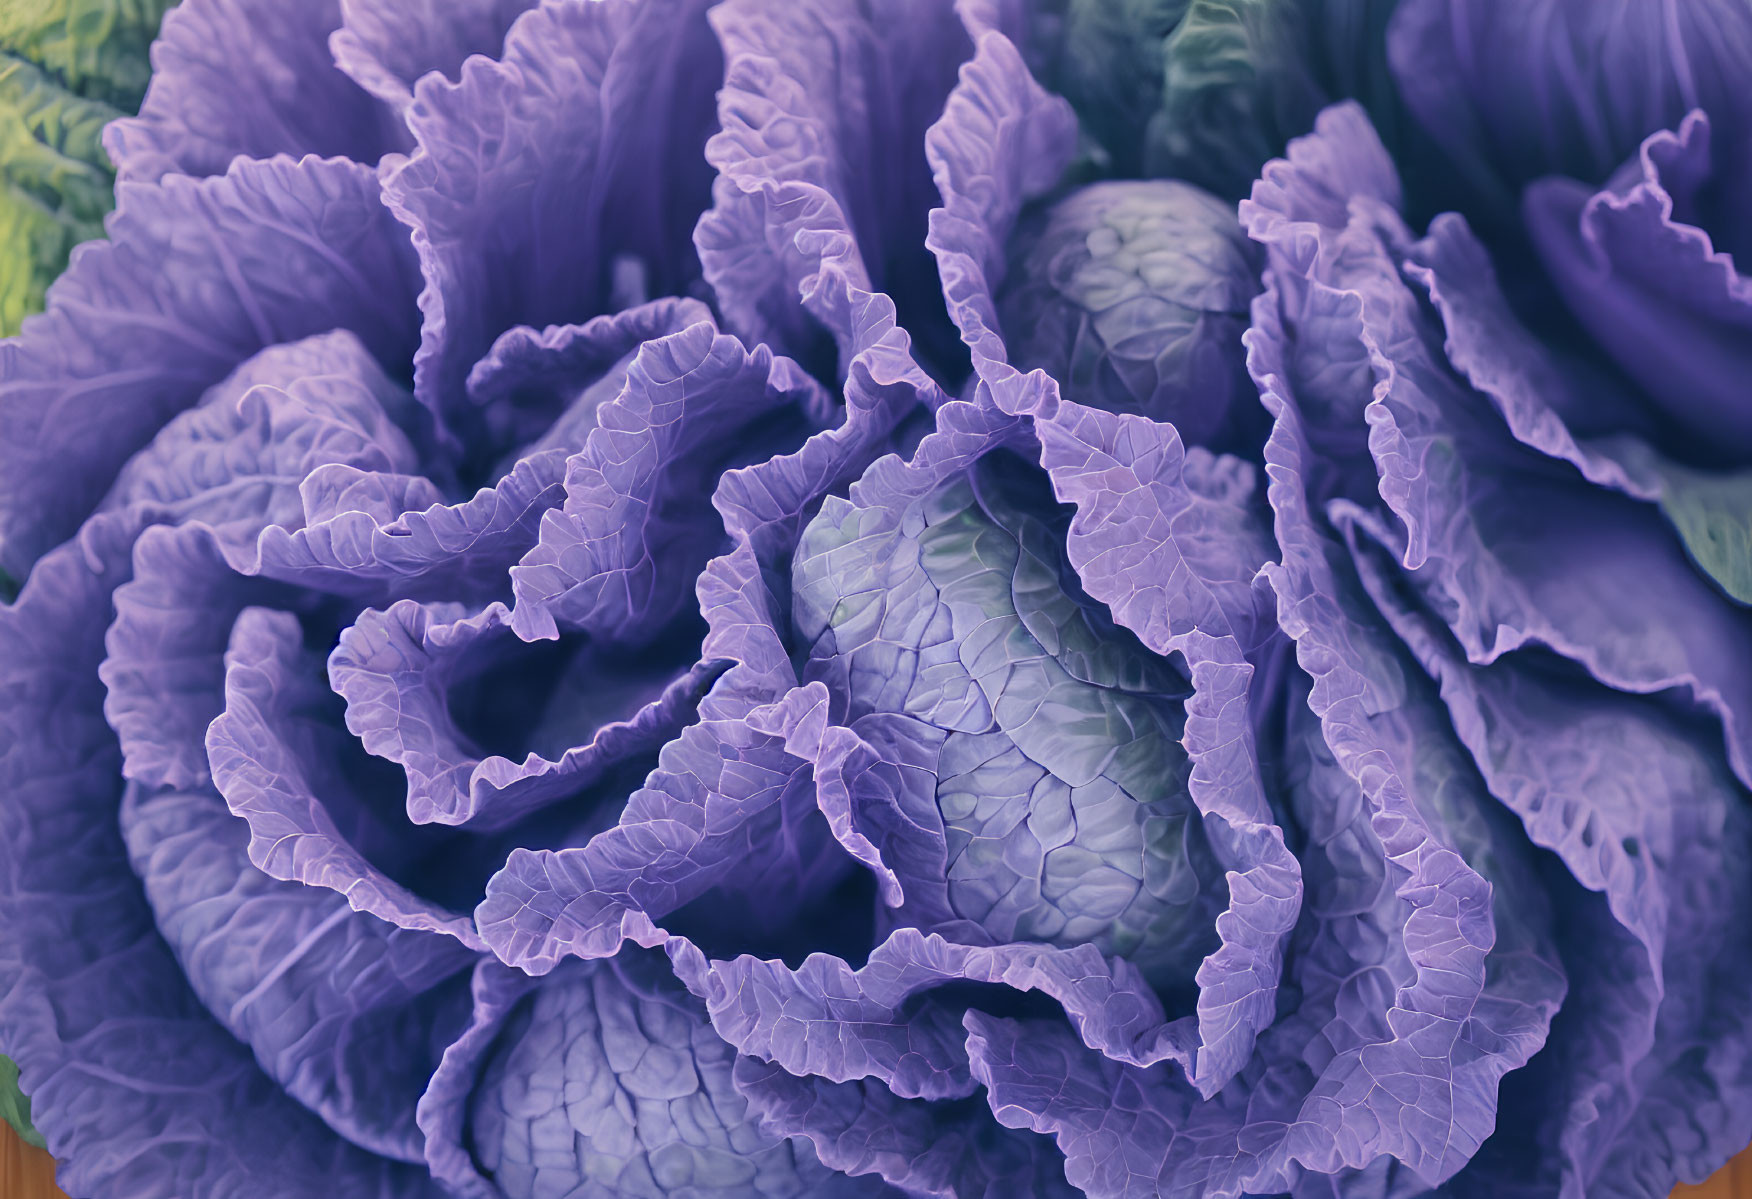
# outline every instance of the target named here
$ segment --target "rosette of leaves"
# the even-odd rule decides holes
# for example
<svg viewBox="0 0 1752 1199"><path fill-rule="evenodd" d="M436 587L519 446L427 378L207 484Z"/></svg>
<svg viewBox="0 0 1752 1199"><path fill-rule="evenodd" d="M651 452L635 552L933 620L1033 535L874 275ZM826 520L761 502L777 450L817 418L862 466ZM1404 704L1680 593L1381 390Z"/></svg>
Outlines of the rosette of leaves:
<svg viewBox="0 0 1752 1199"><path fill-rule="evenodd" d="M1253 156L1292 139L1230 207L1242 162L1184 156L1154 179L1086 154L1102 126L1083 86L1047 60L1075 43L1079 6L972 0L186 0L166 21L142 112L104 132L122 186L106 242L77 254L41 317L0 347L0 562L22 585L0 615L0 1042L15 1054L67 1192L89 1199L1171 1199L1660 1198L1752 1141L1752 637L1728 489L1752 470L1746 257L1752 13L1743 2L1607 9L1590 0L1402 0L1366 58L1388 62L1428 152L1525 208L1477 199L1497 224L1413 214L1397 160L1362 105L1341 103L1254 129ZM1335 57L1316 46L1305 64L1259 56L1335 95ZM1155 42L1181 48L1215 4L1187 3ZM1557 299L1530 324L1505 287L1531 277ZM1168 129L1221 148L1217 103ZM1338 5L1282 10L1336 35ZM1114 83L1140 41L1101 50Z"/></svg>

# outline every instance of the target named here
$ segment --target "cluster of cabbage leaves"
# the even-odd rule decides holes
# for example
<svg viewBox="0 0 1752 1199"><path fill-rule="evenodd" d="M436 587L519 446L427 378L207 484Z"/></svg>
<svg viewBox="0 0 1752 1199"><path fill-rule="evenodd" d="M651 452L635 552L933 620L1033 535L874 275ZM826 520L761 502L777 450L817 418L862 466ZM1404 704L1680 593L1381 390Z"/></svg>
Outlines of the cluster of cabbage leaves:
<svg viewBox="0 0 1752 1199"><path fill-rule="evenodd" d="M779 1199L803 1197L1650 1197L1709 1174L1752 1136L1752 282L1752 27L1744 0L1614 6L1552 0L186 0L164 20L143 105L102 135L119 177L115 213L0 354L0 566L19 586L0 612L0 1045L16 1058L67 1191L91 1199Z"/></svg>

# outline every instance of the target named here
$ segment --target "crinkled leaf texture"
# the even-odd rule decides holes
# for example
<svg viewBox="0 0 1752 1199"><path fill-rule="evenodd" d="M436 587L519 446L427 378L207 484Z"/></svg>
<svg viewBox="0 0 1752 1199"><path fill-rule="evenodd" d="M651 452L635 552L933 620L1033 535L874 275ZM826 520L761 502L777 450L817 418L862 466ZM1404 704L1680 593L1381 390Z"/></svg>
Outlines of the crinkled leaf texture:
<svg viewBox="0 0 1752 1199"><path fill-rule="evenodd" d="M713 90L721 74L721 55L706 23L704 0L655 4L616 0L595 4L548 0L511 23L501 56L464 58L455 82L434 71L416 81L405 119L416 140L413 152L386 165L383 195L411 231L425 274L421 344L414 358L415 394L447 436L468 438L470 454L513 448L480 444L480 412L463 391L471 367L510 326L578 323L648 294L680 294L698 268L686 234L705 203L711 175L698 153L710 129Z"/></svg>
<svg viewBox="0 0 1752 1199"><path fill-rule="evenodd" d="M787 644L791 620L783 566L807 517L824 492L850 483L924 408L945 402L940 386L918 363L882 282L916 287L916 255L898 280L873 279L842 165L810 148L877 153L871 140L929 120L930 101L893 72L926 70L945 90L966 37L932 38L928 22L875 23L827 0L797 9L731 3L712 13L728 57L718 133L707 151L719 170L712 206L695 231L702 267L729 323L746 337L811 356L824 335L839 347L844 406L840 423L813 435L795 452L724 469L713 499L733 548L704 565L696 595L708 627L701 657L728 666L699 706L699 722L663 749L655 770L631 796L617 824L580 849L512 854L476 916L488 944L509 963L544 972L570 954L598 958L709 893L703 919L753 930L794 923L801 906L772 905L759 892L794 887L796 905L836 883L850 862L822 851L835 835L810 794L808 770L773 726L750 719L799 684ZM518 601L512 620L534 637L570 629L654 627L652 609L672 612L678 593L651 589L664 566L624 533L615 490L643 470L638 454L577 476L577 502L543 523L543 543L515 573ZM756 411L786 389L807 409L809 386L789 358L763 368L738 356L731 364ZM839 108L838 81L821 73L814 40L838 38L876 47L847 85L861 88L869 103ZM921 164L895 184L920 226L930 177ZM596 561L620 544L633 552L625 574L600 574ZM705 444L686 454L703 467L723 448ZM955 19L931 5L931 21Z"/></svg>
<svg viewBox="0 0 1752 1199"><path fill-rule="evenodd" d="M1591 76L1539 94L1601 145L1525 195L1526 229L1559 294L1610 364L1531 332L1460 216L1408 229L1397 172L1360 105L1337 106L1253 177L1326 95L1358 91L1382 114L1388 5L1369 0L901 0L456 0L187 1L166 24L145 106L107 138L124 179L110 243L81 252L42 316L0 350L0 569L24 583L0 617L0 1014L72 1193L133 1198L791 1199L797 1197L1651 1196L1705 1174L1751 1137L1751 705L1741 382L1746 288L1730 254L1745 123L1705 46L1708 4L1660 33L1689 49L1676 90L1593 97ZM1491 4L1404 2L1391 46L1425 69L1412 108L1483 182L1521 187L1520 130L1489 127L1470 46L1434 44L1430 30L1517 27ZM1619 35L1556 0L1537 13L1620 54ZM65 139L90 141L101 108L68 107Z"/></svg>
<svg viewBox="0 0 1752 1199"><path fill-rule="evenodd" d="M1066 538L1066 557L1085 589L1150 651L1183 659L1191 679L1183 744L1191 767L1186 787L1229 883L1229 909L1215 922L1220 944L1199 967L1197 1009L1174 1039L1200 1046L1189 1072L1205 1095L1218 1090L1244 1063L1256 1032L1271 1020L1284 938L1295 921L1301 894L1299 872L1265 799L1247 714L1249 692L1263 633L1249 581L1270 551L1252 500L1253 472L1242 462L1184 448L1174 426L1061 399L1053 380L1038 371L1023 375L1010 363L994 295L1006 269L1003 246L1026 199L1044 186L1044 155L1068 156L1069 114L1020 71L1016 49L992 31L932 136L929 148L946 204L934 215L930 242L941 266L952 316L970 349L979 381L976 403L1030 431L1057 498L1077 509ZM977 136L992 124L1006 127L1006 136Z"/></svg>
<svg viewBox="0 0 1752 1199"><path fill-rule="evenodd" d="M340 373L301 391L269 362L190 414L164 437L186 439L186 469L165 477L150 462L116 471L165 421L263 346L338 327L352 332L324 343L347 366L403 360L413 344L407 255L398 253L369 172L344 162L242 162L212 181L173 180L124 190L111 244L88 250L54 291L50 312L4 349L9 469L7 550L20 575L36 559L17 601L0 611L7 733L0 766L6 780L4 1038L41 1110L56 1114L44 1131L70 1191L155 1196L232 1193L434 1195L401 1111L421 1080L359 1064L347 1044L373 1018L401 1026L397 1005L465 963L365 947L383 933L341 904L325 914L314 891L287 891L251 870L224 802L209 789L135 781L123 806L124 756L104 716L103 660L114 591L134 574L204 568L297 496L299 455L366 448L358 433L320 415L328 403L376 405L370 386ZM159 269L169 243L231 268L224 298L197 276ZM218 675L193 661L161 682L203 704ZM173 757L142 751L141 779L174 771ZM82 468L48 489L48 461L77 461ZM77 536L40 555L39 548L90 512ZM337 1126L390 1152L379 1156L334 1133ZM384 1110L378 1100L404 1082L411 1087ZM115 390L127 389L126 420L117 417ZM303 373L296 353L276 363ZM402 305L382 303L400 285ZM420 1039L412 1023L395 1034ZM400 1059L417 1073L418 1053Z"/></svg>
<svg viewBox="0 0 1752 1199"><path fill-rule="evenodd" d="M1330 582L1317 588L1355 610L1361 594L1439 689L1443 708L1490 796L1521 820L1531 842L1557 856L1534 863L1545 882L1560 960L1529 946L1570 985L1540 1053L1504 1083L1496 1133L1448 1186L1456 1194L1540 1193L1539 1187L1623 1195L1664 1193L1676 1179L1701 1180L1745 1139L1747 1074L1733 1052L1709 1066L1689 1046L1745 992L1722 978L1743 969L1726 924L1707 934L1709 950L1675 951L1679 944L1740 903L1726 872L1745 832L1740 699L1716 664L1742 634L1740 612L1695 572L1646 500L1659 496L1647 453L1578 439L1567 424L1577 380L1518 326L1500 296L1482 251L1458 218L1442 218L1415 244L1388 208L1397 195L1389 166L1358 112L1335 108L1283 166L1269 169L1243 214L1255 236L1273 247L1273 268L1249 338L1254 371L1278 423L1266 451L1284 563L1269 575L1319 702L1323 674L1356 658L1356 648L1314 659L1315 606L1297 580L1292 519L1320 528ZM1362 344L1374 382L1368 449L1379 471L1374 495L1308 471L1308 449L1335 414L1323 401L1331 382L1283 330L1345 329ZM1534 908L1502 904L1497 883L1497 954ZM1710 629L1695 641L1663 639L1677 611L1679 626ZM1696 703L1641 698L1670 686ZM1363 682L1410 676L1374 667ZM1308 631L1282 605L1295 600Z"/></svg>
<svg viewBox="0 0 1752 1199"><path fill-rule="evenodd" d="M155 185L121 185L108 243L91 245L53 289L51 307L25 336L0 346L0 503L0 568L21 579L44 551L67 540L93 509L121 466L171 417L258 349L337 327L351 328L383 363L404 362L411 339L405 318L415 267L411 251L379 201L376 179L368 168L338 160L276 158L236 163L227 174L205 181L174 175ZM172 257L184 265L173 273L159 268ZM55 468L69 460L81 464L76 473Z"/></svg>
<svg viewBox="0 0 1752 1199"><path fill-rule="evenodd" d="M486 961L473 978L474 1016L449 1052L421 1108L432 1171L457 1195L513 1199L550 1195L670 1194L709 1199L791 1199L893 1195L879 1180L848 1177L822 1165L808 1143L764 1131L755 1105L744 1095L735 1051L714 1033L700 1001L687 993L662 954L631 948L609 960L570 963L540 980Z"/></svg>
<svg viewBox="0 0 1752 1199"><path fill-rule="evenodd" d="M1111 181L1081 188L1037 214L1010 238L1008 274L998 302L1005 333L1017 349L1019 369L1040 367L1060 381L1070 399L1099 408L1134 413L1174 425L1185 442L1225 448L1247 443L1258 424L1257 396L1236 350L1258 282L1257 252L1236 223L1232 207L1183 181Z"/></svg>
<svg viewBox="0 0 1752 1199"><path fill-rule="evenodd" d="M105 146L121 180L157 180L168 174L210 175L223 173L235 157L318 154L374 164L394 136L374 99L335 68L327 47L328 33L340 23L340 0L321 0L287 7L260 0L185 0L169 12L152 50L154 73L138 114L122 119L105 131Z"/></svg>
<svg viewBox="0 0 1752 1199"><path fill-rule="evenodd" d="M666 62L704 140L718 48L694 4L691 41L676 50L672 6L550 4L512 27L504 62L473 61L446 80L469 46L400 45L361 7L283 14L286 36L250 43L247 5L195 4L171 32L156 101L117 145L132 167L108 246L87 251L25 339L5 345L7 568L28 582L0 620L6 645L8 786L7 915L18 914L1 1020L33 1090L68 1117L50 1131L74 1191L139 1195L437 1194L415 1110L443 1053L470 1027L469 972L484 946L469 908L510 847L580 847L603 829L733 658L698 646L688 592L715 553L724 579L786 553L807 507L879 454L934 390L890 318L847 329L860 361L843 409L793 362L719 332L706 305L686 298L637 303L642 290L690 284L688 231L705 199L706 165L688 173L685 130L666 173L620 118L636 108L658 129L687 126L636 101L655 61ZM438 257L386 209L370 160L396 144L321 145L322 137L371 134L375 99L343 74L314 67L331 32L353 33L351 67L391 91L361 55L413 85L409 122L498 71L508 119L546 152L567 153L540 93L551 82L606 119L599 155L528 168L558 198L593 189L607 243L647 256L582 287L541 228L499 265L553 280L564 295L528 302L454 292L480 308L449 330L445 407L421 370L416 279L434 297L484 234L463 223ZM732 1050L696 1016L701 1095L720 1110L723 1136L690 1168L699 1105L680 1091L667 1130L643 1122L650 1153L617 1156L607 1129L582 1160L592 1178L620 1159L632 1185L744 1195L752 1169L778 1194L883 1192L820 1167L806 1145L760 1129L732 1084ZM771 819L756 842L777 870L833 887L845 874L822 821L804 830ZM289 76L310 88L221 102L213 77L231 43L260 54L262 82ZM527 1052L470 1088L451 1097L457 1110L488 1112L499 1089L523 1086ZM551 662L557 672L530 728L494 710ZM646 970L647 1024L699 1001ZM409 636L434 663L428 687L395 691ZM656 1059L625 1086L653 1098L677 1082ZM390 207L428 149L417 139L411 159L385 166ZM446 439L451 422L491 434L467 456ZM747 898L776 877L736 857ZM492 1159L496 1185L519 1186L515 1153ZM481 166L454 158L452 183L471 194ZM339 148L358 161L247 155ZM552 648L523 641L529 621L570 639ZM698 180L696 207L671 194L672 177ZM605 71L570 71L590 46L605 54ZM490 196L473 196L483 227L504 219ZM397 731L451 724L423 748ZM495 9L470 38L514 22ZM578 36L570 48L545 35L559 23ZM49 462L79 467L51 486Z"/></svg>

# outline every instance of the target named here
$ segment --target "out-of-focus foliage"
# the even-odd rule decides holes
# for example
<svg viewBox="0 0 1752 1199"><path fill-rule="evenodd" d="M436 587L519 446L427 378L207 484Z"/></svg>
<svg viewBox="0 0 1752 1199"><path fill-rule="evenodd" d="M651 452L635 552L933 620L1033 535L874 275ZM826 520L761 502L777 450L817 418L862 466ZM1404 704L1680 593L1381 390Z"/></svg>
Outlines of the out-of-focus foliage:
<svg viewBox="0 0 1752 1199"><path fill-rule="evenodd" d="M148 48L172 0L11 0L0 7L0 336L15 333L24 317L40 309L47 285L59 274L75 244L102 234L102 217L111 207L112 170L99 141L106 122L138 107L149 77Z"/></svg>

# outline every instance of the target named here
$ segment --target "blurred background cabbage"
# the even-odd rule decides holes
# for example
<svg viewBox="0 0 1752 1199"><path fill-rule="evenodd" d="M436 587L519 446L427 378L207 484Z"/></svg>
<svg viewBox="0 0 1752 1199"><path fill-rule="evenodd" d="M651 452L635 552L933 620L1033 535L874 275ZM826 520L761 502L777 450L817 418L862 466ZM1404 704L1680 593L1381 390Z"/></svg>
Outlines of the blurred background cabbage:
<svg viewBox="0 0 1752 1199"><path fill-rule="evenodd" d="M102 235L102 218L111 208L113 173L100 145L102 129L111 118L136 111L150 76L148 49L171 0L0 0L0 248L0 337L15 334L25 316L41 309L45 288L61 272L75 244Z"/></svg>

